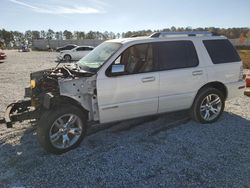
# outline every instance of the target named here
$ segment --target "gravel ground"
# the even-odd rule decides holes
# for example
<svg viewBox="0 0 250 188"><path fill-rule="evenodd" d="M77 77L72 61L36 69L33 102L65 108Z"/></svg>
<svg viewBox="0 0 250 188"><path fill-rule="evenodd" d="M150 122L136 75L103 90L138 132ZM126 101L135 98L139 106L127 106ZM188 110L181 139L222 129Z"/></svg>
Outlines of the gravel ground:
<svg viewBox="0 0 250 188"><path fill-rule="evenodd" d="M242 96L227 102L225 112L219 121L211 125L200 125L189 119L186 112L181 112L152 117L143 118L95 127L89 130L88 136L78 148L60 156L47 154L39 145L36 138L36 133L31 122L17 123L14 129L7 129L0 124L0 187L100 187L238 187L250 187L250 98ZM56 53L41 52L19 53L15 51L6 51L8 58L6 62L0 65L0 116L3 116L6 105L23 97L23 88L29 84L29 72L55 66L54 61Z"/></svg>

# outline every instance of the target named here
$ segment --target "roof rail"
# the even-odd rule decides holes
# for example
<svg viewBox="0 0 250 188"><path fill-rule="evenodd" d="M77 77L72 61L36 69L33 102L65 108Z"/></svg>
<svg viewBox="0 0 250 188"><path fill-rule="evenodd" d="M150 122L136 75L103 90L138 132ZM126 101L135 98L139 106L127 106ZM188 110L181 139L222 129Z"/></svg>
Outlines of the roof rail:
<svg viewBox="0 0 250 188"><path fill-rule="evenodd" d="M195 31L193 32L158 32L154 33L149 37L152 38L157 38L172 37L182 37L191 36L189 37L194 36L215 36L216 34L210 32L204 31Z"/></svg>

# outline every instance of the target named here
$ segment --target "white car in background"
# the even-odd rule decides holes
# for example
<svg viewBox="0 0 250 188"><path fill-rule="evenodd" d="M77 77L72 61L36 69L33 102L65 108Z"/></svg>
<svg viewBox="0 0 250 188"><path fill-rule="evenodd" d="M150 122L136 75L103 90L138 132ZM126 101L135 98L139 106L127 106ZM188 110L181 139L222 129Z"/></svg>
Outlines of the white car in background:
<svg viewBox="0 0 250 188"><path fill-rule="evenodd" d="M92 46L78 46L76 47L71 50L65 50L61 51L57 58L59 60L64 60L68 62L71 61L77 61L84 57L85 56L91 51L95 48Z"/></svg>

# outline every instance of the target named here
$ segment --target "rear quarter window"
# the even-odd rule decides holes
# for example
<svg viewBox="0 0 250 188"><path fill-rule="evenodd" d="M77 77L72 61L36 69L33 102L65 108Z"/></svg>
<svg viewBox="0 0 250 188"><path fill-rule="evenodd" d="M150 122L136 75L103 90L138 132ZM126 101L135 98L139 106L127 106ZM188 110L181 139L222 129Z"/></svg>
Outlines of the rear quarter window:
<svg viewBox="0 0 250 188"><path fill-rule="evenodd" d="M237 62L241 61L241 60L237 52L229 40L225 39L221 40L204 40L203 43L211 59L214 64L228 63Z"/></svg>

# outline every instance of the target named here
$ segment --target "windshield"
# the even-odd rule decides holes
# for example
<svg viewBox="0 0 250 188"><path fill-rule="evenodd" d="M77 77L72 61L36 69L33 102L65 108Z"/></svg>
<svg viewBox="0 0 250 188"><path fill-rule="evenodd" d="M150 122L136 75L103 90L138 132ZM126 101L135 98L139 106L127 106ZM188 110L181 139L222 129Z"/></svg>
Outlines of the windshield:
<svg viewBox="0 0 250 188"><path fill-rule="evenodd" d="M104 42L98 46L92 51L87 55L77 62L81 69L91 72L95 72L111 57L121 46L121 44L120 43L108 42Z"/></svg>

